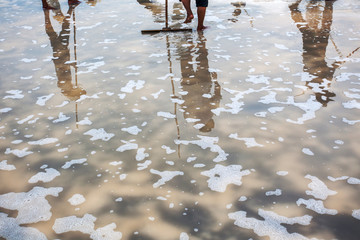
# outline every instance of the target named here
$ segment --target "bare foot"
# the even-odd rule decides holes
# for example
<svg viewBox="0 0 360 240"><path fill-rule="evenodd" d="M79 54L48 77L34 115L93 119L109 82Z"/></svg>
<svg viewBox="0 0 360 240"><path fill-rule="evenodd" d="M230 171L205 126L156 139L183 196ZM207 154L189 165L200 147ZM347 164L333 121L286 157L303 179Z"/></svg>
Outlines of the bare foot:
<svg viewBox="0 0 360 240"><path fill-rule="evenodd" d="M209 28L208 26L198 26L197 29L197 31L202 31Z"/></svg>
<svg viewBox="0 0 360 240"><path fill-rule="evenodd" d="M193 15L191 15L187 16L187 17L184 22L184 23L188 23L192 22L192 21L194 17Z"/></svg>

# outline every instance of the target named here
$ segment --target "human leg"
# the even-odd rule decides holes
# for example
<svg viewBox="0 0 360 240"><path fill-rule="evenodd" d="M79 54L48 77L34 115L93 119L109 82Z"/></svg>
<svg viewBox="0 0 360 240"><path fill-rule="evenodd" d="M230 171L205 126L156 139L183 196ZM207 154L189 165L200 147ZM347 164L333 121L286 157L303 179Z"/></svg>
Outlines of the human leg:
<svg viewBox="0 0 360 240"><path fill-rule="evenodd" d="M196 0L197 11L198 17L198 25L197 30L200 31L205 29L206 28L203 23L204 23L205 16L206 12L206 8L208 7L208 0Z"/></svg>
<svg viewBox="0 0 360 240"><path fill-rule="evenodd" d="M198 21L198 25L197 30L201 30L200 31L205 29L207 27L203 25L205 17L206 11L206 7L198 7L197 9Z"/></svg>
<svg viewBox="0 0 360 240"><path fill-rule="evenodd" d="M185 8L187 14L186 21L185 19L184 23L190 23L194 17L193 14L192 9L191 11L191 6L190 1L192 0L182 0L182 2Z"/></svg>

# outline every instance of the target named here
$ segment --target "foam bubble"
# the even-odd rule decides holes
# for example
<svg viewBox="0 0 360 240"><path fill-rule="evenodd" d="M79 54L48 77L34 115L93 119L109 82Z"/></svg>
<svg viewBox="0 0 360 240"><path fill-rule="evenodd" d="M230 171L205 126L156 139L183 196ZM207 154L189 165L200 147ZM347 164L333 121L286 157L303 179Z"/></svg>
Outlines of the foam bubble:
<svg viewBox="0 0 360 240"><path fill-rule="evenodd" d="M7 164L7 160L4 160L0 162L0 170L11 171L16 169L17 168L13 165L9 164Z"/></svg>
<svg viewBox="0 0 360 240"><path fill-rule="evenodd" d="M99 129L92 129L84 133L84 135L88 135L93 136L89 139L92 141L99 140L105 141L108 141L113 137L116 135L112 133L108 133L102 128Z"/></svg>
<svg viewBox="0 0 360 240"><path fill-rule="evenodd" d="M301 198L299 199L298 199L296 203L298 206L302 205L302 204L306 206L306 208L316 212L320 214L324 214L335 215L338 213L337 210L332 209L328 209L324 207L323 201L319 200L311 199L306 200Z"/></svg>
<svg viewBox="0 0 360 240"><path fill-rule="evenodd" d="M68 201L71 205L76 206L81 204L85 202L86 200L83 195L79 194L75 194L69 199L68 200Z"/></svg>
<svg viewBox="0 0 360 240"><path fill-rule="evenodd" d="M289 233L285 227L280 224L294 224L309 225L312 218L311 216L307 215L300 217L289 218L282 216L270 211L266 211L262 209L258 209L258 214L265 220L259 220L254 218L250 218L246 217L247 212L243 211L240 211L228 214L229 218L235 220L234 224L242 228L251 229L259 236L268 236L272 239L285 239L289 240L308 239L302 235L298 233Z"/></svg>
<svg viewBox="0 0 360 240"><path fill-rule="evenodd" d="M180 171L163 171L163 172L153 169L152 169L149 171L153 174L159 175L162 178L155 183L153 185L154 188L158 188L158 187L163 185L167 182L173 179L175 176L184 175L184 173Z"/></svg>
<svg viewBox="0 0 360 240"><path fill-rule="evenodd" d="M29 227L24 227L20 226L18 221L14 218L10 218L7 214L3 213L0 212L0 237L10 240L23 240L25 235L27 240L47 240L47 238L45 235L35 228Z"/></svg>
<svg viewBox="0 0 360 240"><path fill-rule="evenodd" d="M16 219L17 223L22 224L36 223L40 221L48 221L52 215L50 211L51 207L48 202L45 198L49 195L57 197L59 193L63 191L63 188L59 187L44 188L42 187L35 187L28 192L15 193L13 192L1 195L0 196L0 207L11 210L17 210L18 212Z"/></svg>
<svg viewBox="0 0 360 240"><path fill-rule="evenodd" d="M209 180L207 180L209 188L214 191L221 192L225 192L227 185L232 184L234 184L240 186L242 183L242 177L250 174L250 170L245 170L241 171L242 167L241 165L237 165L223 166L219 164L217 164L213 169L206 171L200 173L203 175L209 177Z"/></svg>
<svg viewBox="0 0 360 240"><path fill-rule="evenodd" d="M58 176L60 176L60 172L53 168L47 168L46 167L45 172L40 172L33 176L27 181L30 183L36 183L40 181L45 182L50 182Z"/></svg>
<svg viewBox="0 0 360 240"><path fill-rule="evenodd" d="M81 164L87 161L87 159L85 158L81 158L83 159L76 159L69 161L66 162L62 167L63 169L67 169L71 167L72 165L77 164Z"/></svg>
<svg viewBox="0 0 360 240"><path fill-rule="evenodd" d="M307 178L311 180L312 182L309 184L308 185L311 190L312 188L312 191L307 190L306 193L307 195L311 195L319 199L325 200L328 196L337 194L337 192L329 189L328 188L325 184L325 183L321 181L321 180L314 176L308 175L306 175L305 178Z"/></svg>

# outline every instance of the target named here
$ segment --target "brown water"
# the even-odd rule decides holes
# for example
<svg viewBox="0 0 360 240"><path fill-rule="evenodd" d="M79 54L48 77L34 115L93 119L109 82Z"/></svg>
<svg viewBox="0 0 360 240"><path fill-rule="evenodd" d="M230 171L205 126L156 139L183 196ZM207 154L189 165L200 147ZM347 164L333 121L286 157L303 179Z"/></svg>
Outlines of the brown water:
<svg viewBox="0 0 360 240"><path fill-rule="evenodd" d="M0 239L282 239L357 239L360 234L360 151L359 144L360 122L360 2L348 0L328 1L210 1L205 22L210 28L201 33L196 32L196 17L192 24L182 25L186 12L178 1L169 1L169 25L175 28L191 27L195 31L142 35L140 30L159 29L165 26L164 1L107 0L83 2L74 8L68 6L67 1L51 2L58 10L43 10L41 1L0 0L0 34L0 99Z"/></svg>

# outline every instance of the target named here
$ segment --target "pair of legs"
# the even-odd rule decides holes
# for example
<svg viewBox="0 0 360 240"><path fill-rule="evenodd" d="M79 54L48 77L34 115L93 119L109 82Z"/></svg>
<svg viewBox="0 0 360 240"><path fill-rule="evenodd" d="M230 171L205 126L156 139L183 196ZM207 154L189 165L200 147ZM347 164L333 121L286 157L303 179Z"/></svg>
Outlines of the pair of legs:
<svg viewBox="0 0 360 240"><path fill-rule="evenodd" d="M198 19L198 25L197 30L200 31L205 29L206 28L203 23L204 23L205 16L206 12L206 9L208 5L208 0L196 0L197 11ZM194 17L193 13L191 9L191 5L190 1L192 0L182 0L182 2L186 10L187 14L186 21L185 19L184 23L190 23Z"/></svg>

